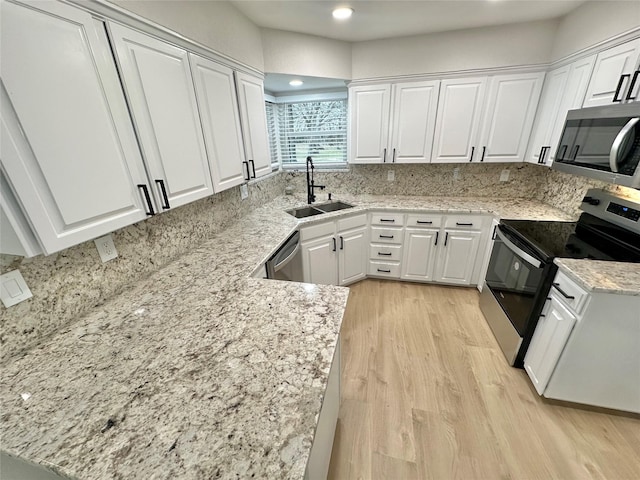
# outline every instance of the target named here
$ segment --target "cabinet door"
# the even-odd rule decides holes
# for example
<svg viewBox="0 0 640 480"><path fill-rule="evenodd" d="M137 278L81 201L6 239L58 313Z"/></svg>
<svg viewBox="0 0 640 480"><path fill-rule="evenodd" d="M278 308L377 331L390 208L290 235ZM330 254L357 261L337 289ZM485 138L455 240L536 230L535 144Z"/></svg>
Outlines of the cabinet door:
<svg viewBox="0 0 640 480"><path fill-rule="evenodd" d="M340 232L338 237L339 249L339 260L338 264L339 280L339 285L346 285L365 278L368 264L368 250L367 227L364 227L345 232Z"/></svg>
<svg viewBox="0 0 640 480"><path fill-rule="evenodd" d="M243 169L244 153L238 106L233 74L233 70L191 53L189 55L200 115L202 122L205 142L213 179L214 190L218 192L240 184L246 179Z"/></svg>
<svg viewBox="0 0 640 480"><path fill-rule="evenodd" d="M251 167L250 178L256 178L271 173L271 160L269 150L269 145L266 116L263 82L259 79L246 74L236 72L236 82L245 149L245 156Z"/></svg>
<svg viewBox="0 0 640 480"><path fill-rule="evenodd" d="M388 146L390 98L390 84L354 88L349 89L349 112L350 118L349 163L384 163L392 160L387 150Z"/></svg>
<svg viewBox="0 0 640 480"><path fill-rule="evenodd" d="M432 162L444 163L467 162L474 158L479 160L477 144L478 134L487 81L486 77L444 80L441 83L438 105L432 158Z"/></svg>
<svg viewBox="0 0 640 480"><path fill-rule="evenodd" d="M303 273L304 282L309 283L331 285L338 285L337 239L332 235L303 242L301 246Z"/></svg>
<svg viewBox="0 0 640 480"><path fill-rule="evenodd" d="M103 26L84 11L58 2L38 2L27 6L2 1L1 99L2 121L1 158L2 166L46 253L56 252L147 218L145 207L138 185L149 186Z"/></svg>
<svg viewBox="0 0 640 480"><path fill-rule="evenodd" d="M525 357L524 363L525 369L538 393L542 395L564 348L575 323L576 319L560 302L552 292L550 302L540 318Z"/></svg>
<svg viewBox="0 0 640 480"><path fill-rule="evenodd" d="M445 235L442 252L440 254L435 281L452 284L469 285L473 274L480 242L481 232L465 232L445 230Z"/></svg>
<svg viewBox="0 0 640 480"><path fill-rule="evenodd" d="M546 76L543 89L534 124L525 161L532 163L541 163L540 159L543 148L547 147L551 147L551 142L552 132L555 125L558 114L559 107L565 93L565 88L571 67L569 64L549 72ZM544 160L551 156L550 148L545 148Z"/></svg>
<svg viewBox="0 0 640 480"><path fill-rule="evenodd" d="M405 280L420 281L432 281L437 247L437 242L439 239L439 230L433 229L411 229L407 228L405 233L404 248L404 253L401 268L401 278Z"/></svg>
<svg viewBox="0 0 640 480"><path fill-rule="evenodd" d="M187 53L182 49L120 25L109 22L109 28L111 32L127 95L145 159L154 185L154 190L161 211L182 205L213 194L213 189Z"/></svg>
<svg viewBox="0 0 640 480"><path fill-rule="evenodd" d="M521 162L524 158L542 87L544 73L534 73L530 74L504 75L492 77L490 85L487 106L483 123L478 160L486 162Z"/></svg>
<svg viewBox="0 0 640 480"><path fill-rule="evenodd" d="M439 89L439 81L398 84L393 86L393 100L392 131L390 147L392 163L426 163L430 161L434 133L437 104Z"/></svg>
<svg viewBox="0 0 640 480"><path fill-rule="evenodd" d="M594 106L607 105L612 103L621 75L626 74L633 75L640 56L640 38L604 51L598 54L596 59L595 64L584 101L583 107L590 107ZM618 99L625 94L629 84L628 80L623 86L624 92L619 92Z"/></svg>

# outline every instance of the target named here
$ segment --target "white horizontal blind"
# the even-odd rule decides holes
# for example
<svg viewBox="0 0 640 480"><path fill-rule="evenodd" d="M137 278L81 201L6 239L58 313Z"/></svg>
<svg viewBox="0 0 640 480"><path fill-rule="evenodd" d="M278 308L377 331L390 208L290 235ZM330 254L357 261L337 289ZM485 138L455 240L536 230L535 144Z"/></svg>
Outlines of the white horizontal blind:
<svg viewBox="0 0 640 480"><path fill-rule="evenodd" d="M269 142L270 154L272 169L278 169L280 161L278 139L278 130L276 122L277 114L277 105L268 101L266 102L266 113Z"/></svg>
<svg viewBox="0 0 640 480"><path fill-rule="evenodd" d="M283 167L296 167L305 165L307 156L312 156L315 166L345 165L347 160L347 102L344 98L337 100L319 100L276 104L278 115L277 124L280 155Z"/></svg>

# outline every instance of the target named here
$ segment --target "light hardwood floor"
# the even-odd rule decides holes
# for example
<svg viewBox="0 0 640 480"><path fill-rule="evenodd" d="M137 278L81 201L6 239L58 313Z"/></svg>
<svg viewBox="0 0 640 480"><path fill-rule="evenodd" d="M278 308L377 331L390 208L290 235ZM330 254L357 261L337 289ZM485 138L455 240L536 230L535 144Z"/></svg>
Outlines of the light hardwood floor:
<svg viewBox="0 0 640 480"><path fill-rule="evenodd" d="M376 280L367 280L353 285L342 329L342 362L341 408L329 475L329 479L640 479L640 419L550 404L542 400L533 389L525 372L508 366L479 308L477 290Z"/></svg>

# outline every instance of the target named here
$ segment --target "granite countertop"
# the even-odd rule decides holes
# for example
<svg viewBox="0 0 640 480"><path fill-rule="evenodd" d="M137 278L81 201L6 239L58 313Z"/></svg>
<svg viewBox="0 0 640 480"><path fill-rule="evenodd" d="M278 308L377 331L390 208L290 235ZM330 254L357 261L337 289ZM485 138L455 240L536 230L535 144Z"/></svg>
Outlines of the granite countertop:
<svg viewBox="0 0 640 480"><path fill-rule="evenodd" d="M63 474L84 479L125 478L209 478L224 477L301 478L304 473L348 296L348 288L254 279L249 276L297 226L370 209L392 208L449 212L489 212L505 218L572 220L570 216L546 205L525 200L413 197L339 197L357 204L355 208L298 221L283 210L305 204L300 198L283 196L258 209L195 249L55 334L30 351L3 366L0 390L2 449L8 453L49 467Z"/></svg>
<svg viewBox="0 0 640 480"><path fill-rule="evenodd" d="M554 261L562 271L584 288L592 292L609 293L628 295L640 296L640 264L618 262L578 259L556 258Z"/></svg>

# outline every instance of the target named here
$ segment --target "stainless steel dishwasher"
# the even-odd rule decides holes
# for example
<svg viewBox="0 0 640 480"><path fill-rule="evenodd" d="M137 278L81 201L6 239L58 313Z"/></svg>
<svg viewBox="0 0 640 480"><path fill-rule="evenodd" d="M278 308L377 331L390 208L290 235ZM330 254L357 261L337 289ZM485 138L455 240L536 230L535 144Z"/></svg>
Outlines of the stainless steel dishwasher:
<svg viewBox="0 0 640 480"><path fill-rule="evenodd" d="M300 248L300 233L297 231L291 235L269 259L266 263L267 278L271 279L288 281L303 282L302 259Z"/></svg>

